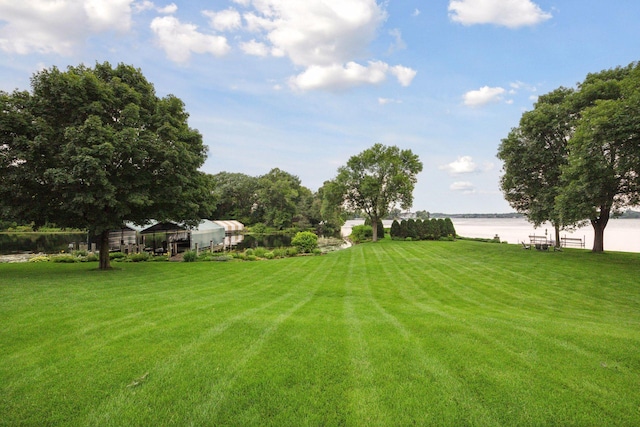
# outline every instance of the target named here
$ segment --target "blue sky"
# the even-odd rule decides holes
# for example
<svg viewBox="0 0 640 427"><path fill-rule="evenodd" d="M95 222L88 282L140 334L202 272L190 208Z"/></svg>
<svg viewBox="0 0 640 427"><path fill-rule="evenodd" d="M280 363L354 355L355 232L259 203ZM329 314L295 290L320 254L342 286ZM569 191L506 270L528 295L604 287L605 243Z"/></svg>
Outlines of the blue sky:
<svg viewBox="0 0 640 427"><path fill-rule="evenodd" d="M202 169L209 173L227 171L259 176L276 167L298 176L305 186L315 191L354 155L377 143L411 149L425 164L414 193L414 210L454 213L512 212L497 188L502 166L495 156L499 143L540 95L562 86L574 86L588 74L640 60L640 2L629 0L606 2L599 0L386 0L229 0L160 2L125 0L0 0L0 90L29 89L29 77L42 68L104 62L134 64L153 83L159 96L174 94L185 102L191 126L201 131L210 155Z"/></svg>

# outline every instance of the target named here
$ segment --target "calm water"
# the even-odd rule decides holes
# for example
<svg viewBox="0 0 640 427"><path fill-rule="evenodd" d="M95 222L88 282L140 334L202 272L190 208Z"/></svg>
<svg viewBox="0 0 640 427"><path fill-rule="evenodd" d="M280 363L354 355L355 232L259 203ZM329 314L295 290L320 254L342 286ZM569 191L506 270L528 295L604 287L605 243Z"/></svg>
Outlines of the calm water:
<svg viewBox="0 0 640 427"><path fill-rule="evenodd" d="M45 253L52 253L68 250L68 244L73 243L76 247L78 243L85 243L87 240L87 233L0 233L0 255L24 252Z"/></svg>
<svg viewBox="0 0 640 427"><path fill-rule="evenodd" d="M524 219L514 219L510 218L500 219L478 218L454 218L453 221L457 234L461 236L475 238L492 238L497 234L501 240L510 243L529 242L529 235L545 236L545 232L552 238L554 234L554 230L551 224L546 224L536 229ZM609 221L604 233L604 247L606 251L640 252L640 219L615 219ZM591 224L572 232L561 231L560 237L581 238L586 242L585 248L591 249L593 245L594 234Z"/></svg>

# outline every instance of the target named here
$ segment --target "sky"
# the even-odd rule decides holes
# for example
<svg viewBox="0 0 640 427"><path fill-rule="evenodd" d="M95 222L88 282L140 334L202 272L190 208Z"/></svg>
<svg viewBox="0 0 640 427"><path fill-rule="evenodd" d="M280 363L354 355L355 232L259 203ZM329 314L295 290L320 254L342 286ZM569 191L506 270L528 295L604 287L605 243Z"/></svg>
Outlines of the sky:
<svg viewBox="0 0 640 427"><path fill-rule="evenodd" d="M303 185L314 191L337 175L337 169L353 157L377 143L411 150L424 163L414 193L413 210L449 213L503 213L512 211L498 187L503 168L496 155L500 143L528 109L532 109L537 97L561 86L574 87L590 73L625 65L640 59L640 3L635 0L394 0L200 0L167 2L142 0L0 0L0 91L30 90L30 77L43 68L125 63L140 68L160 97L172 94L185 101L191 127L199 130L210 153L201 170L213 174L223 171L259 176L276 167L299 177Z"/></svg>

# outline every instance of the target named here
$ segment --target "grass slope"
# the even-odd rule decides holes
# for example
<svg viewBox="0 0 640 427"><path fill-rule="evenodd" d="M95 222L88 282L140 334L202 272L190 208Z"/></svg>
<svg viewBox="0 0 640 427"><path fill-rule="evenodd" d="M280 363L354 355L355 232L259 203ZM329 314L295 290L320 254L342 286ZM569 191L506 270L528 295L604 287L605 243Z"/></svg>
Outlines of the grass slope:
<svg viewBox="0 0 640 427"><path fill-rule="evenodd" d="M634 426L640 423L640 254L593 254L587 251L542 252L524 251L516 246L462 242L394 242L387 240L322 256L246 263L152 263L118 264L118 271L95 272L95 264L0 264L0 425L94 425L98 426L190 425L395 425L490 426L563 425Z"/></svg>

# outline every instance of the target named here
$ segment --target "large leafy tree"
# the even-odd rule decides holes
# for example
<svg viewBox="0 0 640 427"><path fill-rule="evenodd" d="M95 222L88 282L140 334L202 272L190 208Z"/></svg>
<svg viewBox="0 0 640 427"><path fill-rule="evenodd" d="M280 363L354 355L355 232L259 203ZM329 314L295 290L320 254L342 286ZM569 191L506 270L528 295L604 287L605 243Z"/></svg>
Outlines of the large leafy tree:
<svg viewBox="0 0 640 427"><path fill-rule="evenodd" d="M500 181L500 186L506 199L513 208L526 216L529 221L538 226L547 221L551 222L555 229L556 245L560 243L560 230L564 225L556 209L555 200L559 193L563 166L567 163L567 144L573 131L570 97L574 93L572 89L562 87L540 97L533 110L524 113L517 128L512 129L507 138L502 140L497 156L503 161L503 174Z"/></svg>
<svg viewBox="0 0 640 427"><path fill-rule="evenodd" d="M255 223L257 219L254 214L258 193L258 178L249 176L241 173L221 172L212 176L214 184L214 193L216 197L216 202L215 217L218 219L232 219L237 220L246 224L251 224Z"/></svg>
<svg viewBox="0 0 640 427"><path fill-rule="evenodd" d="M563 172L563 185L558 198L558 211L565 222L589 221L594 229L593 252L602 252L604 248L604 232L610 218L619 214L623 208L636 205L640 202L640 64L631 65L588 75L576 94L574 102L580 109L580 117L576 124L575 134L569 143L568 163Z"/></svg>
<svg viewBox="0 0 640 427"><path fill-rule="evenodd" d="M399 204L402 209L409 209L413 202L413 192L417 179L417 174L422 171L423 166L418 157L409 150L402 150L395 146L385 146L378 143L357 155L351 157L345 166L340 167L335 181L342 196L342 200L348 209L360 210L366 214L371 221L373 229L373 240L377 241L377 227L378 221L386 216L392 208Z"/></svg>
<svg viewBox="0 0 640 427"><path fill-rule="evenodd" d="M49 222L65 227L85 227L100 240L100 269L109 269L108 236L110 230L121 227L126 220L141 224L151 219L164 220L172 219L194 224L210 213L212 206L208 177L198 171L207 156L200 132L189 127L183 102L175 96L157 97L153 85L147 81L139 69L121 64L114 68L107 62L91 68L82 65L62 71L55 67L36 73L31 80L32 92L0 93L0 196L11 209L12 216L41 225Z"/></svg>
<svg viewBox="0 0 640 427"><path fill-rule="evenodd" d="M278 168L274 168L266 174L259 177L258 181L257 202L256 209L262 216L263 221L265 225L280 229L291 227L293 223L294 218L298 212L298 204L301 198L301 182L299 178Z"/></svg>

